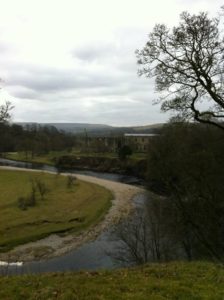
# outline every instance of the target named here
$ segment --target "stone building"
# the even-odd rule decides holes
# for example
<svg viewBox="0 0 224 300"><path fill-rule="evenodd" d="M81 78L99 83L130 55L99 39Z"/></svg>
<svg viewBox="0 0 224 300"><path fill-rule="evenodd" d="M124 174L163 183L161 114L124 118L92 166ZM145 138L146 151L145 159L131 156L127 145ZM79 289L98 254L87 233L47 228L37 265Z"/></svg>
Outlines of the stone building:
<svg viewBox="0 0 224 300"><path fill-rule="evenodd" d="M147 152L151 140L157 136L157 134L152 134L142 133L136 134L138 133L127 133L125 134L124 135L124 140L126 145L130 146L131 149L135 152Z"/></svg>
<svg viewBox="0 0 224 300"><path fill-rule="evenodd" d="M118 136L111 136L89 137L79 137L77 143L82 151L87 152L103 153L108 152L117 152L119 148L123 146L123 145L127 145L131 148L133 152L147 152L151 139L158 135L156 134L139 134L135 133L131 134L130 133L126 133L126 134Z"/></svg>

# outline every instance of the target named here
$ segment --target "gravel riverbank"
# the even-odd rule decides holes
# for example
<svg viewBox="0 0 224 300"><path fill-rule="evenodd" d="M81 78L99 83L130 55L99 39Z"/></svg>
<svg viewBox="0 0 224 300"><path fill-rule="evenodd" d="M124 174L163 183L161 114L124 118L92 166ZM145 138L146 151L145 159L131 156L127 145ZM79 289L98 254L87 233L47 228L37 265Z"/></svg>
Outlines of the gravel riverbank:
<svg viewBox="0 0 224 300"><path fill-rule="evenodd" d="M138 187L122 183L107 180L90 176L77 174L71 174L77 177L78 179L100 185L110 190L113 194L112 206L101 222L96 225L89 228L80 234L76 235L69 234L64 236L53 234L43 239L25 244L17 247L7 253L0 253L0 261L24 261L22 262L46 259L53 257L62 255L81 246L82 245L87 242L95 239L102 232L129 214L133 207L132 199L136 194L145 192L143 188ZM40 172L40 171L22 168L9 167L0 167L0 169L35 172ZM68 175L68 173L60 173L64 176Z"/></svg>

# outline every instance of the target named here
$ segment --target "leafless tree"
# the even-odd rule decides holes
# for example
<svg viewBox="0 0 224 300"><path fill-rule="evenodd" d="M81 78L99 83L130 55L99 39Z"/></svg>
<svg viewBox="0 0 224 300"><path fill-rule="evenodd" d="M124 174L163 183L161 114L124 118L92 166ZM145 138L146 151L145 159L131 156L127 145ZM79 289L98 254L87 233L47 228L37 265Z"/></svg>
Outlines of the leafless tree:
<svg viewBox="0 0 224 300"><path fill-rule="evenodd" d="M39 193L41 197L41 200L45 200L44 199L46 195L49 191L49 189L46 184L45 182L44 182L40 179L36 178L35 180L35 184Z"/></svg>
<svg viewBox="0 0 224 300"><path fill-rule="evenodd" d="M67 188L71 188L74 187L77 180L77 178L73 175L68 175L67 178Z"/></svg>
<svg viewBox="0 0 224 300"><path fill-rule="evenodd" d="M189 119L193 118L197 121L204 123L210 124L219 128L224 129L224 82L223 78L224 72L224 40L220 33L219 26L220 18L214 18L210 19L207 14L203 12L191 15L184 11L180 16L181 20L179 25L171 30L164 24L157 24L149 35L149 39L143 49L136 51L138 62L141 66L139 74L148 77L155 77L157 91L161 92L161 98L157 101L161 103L161 109L164 111L172 110L176 112L184 119Z"/></svg>
<svg viewBox="0 0 224 300"><path fill-rule="evenodd" d="M155 199L151 199L141 207L136 209L136 211L114 228L114 235L117 241L119 241L117 248L113 253L109 253L114 259L123 263L143 264L150 261L156 262L161 261L166 261L177 257L177 250L178 248L175 242L174 236L167 227L168 220L168 216L166 216L166 205L164 197L158 197Z"/></svg>
<svg viewBox="0 0 224 300"><path fill-rule="evenodd" d="M11 103L12 102L6 101L5 104L0 105L0 123L3 123L9 121L11 117L10 111L14 108L13 107Z"/></svg>

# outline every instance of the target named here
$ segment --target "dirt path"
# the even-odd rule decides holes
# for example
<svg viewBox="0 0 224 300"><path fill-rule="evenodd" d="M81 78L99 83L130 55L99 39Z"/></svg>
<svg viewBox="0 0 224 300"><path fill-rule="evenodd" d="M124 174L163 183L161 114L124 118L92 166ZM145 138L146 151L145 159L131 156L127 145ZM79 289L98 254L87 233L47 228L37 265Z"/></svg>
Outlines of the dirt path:
<svg viewBox="0 0 224 300"><path fill-rule="evenodd" d="M53 234L43 239L25 244L17 247L7 253L0 254L0 261L30 261L50 258L51 257L59 256L79 247L88 241L93 240L101 233L115 223L129 214L132 208L133 208L132 199L136 194L144 192L144 189L130 185L89 176L77 174L71 174L81 180L97 184L109 189L113 193L114 197L112 201L112 205L109 211L101 222L96 225L89 228L79 235L74 236L70 234L65 236L60 236L56 234ZM35 170L11 167L7 167L0 167L0 169L10 170L40 172L39 170ZM69 173L63 173L61 175L65 176ZM43 171L49 173L53 172Z"/></svg>

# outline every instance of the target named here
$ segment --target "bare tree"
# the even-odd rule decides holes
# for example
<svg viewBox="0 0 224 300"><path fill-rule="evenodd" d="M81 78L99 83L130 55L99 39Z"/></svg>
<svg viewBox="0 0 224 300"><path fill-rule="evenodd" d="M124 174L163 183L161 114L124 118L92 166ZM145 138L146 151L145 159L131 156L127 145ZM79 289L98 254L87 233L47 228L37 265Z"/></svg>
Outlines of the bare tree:
<svg viewBox="0 0 224 300"><path fill-rule="evenodd" d="M45 200L44 199L46 195L49 191L49 189L46 184L46 183L41 180L42 179L36 178L35 181L36 186L39 193L41 197L41 200Z"/></svg>
<svg viewBox="0 0 224 300"><path fill-rule="evenodd" d="M11 117L10 111L14 108L13 107L11 103L12 102L6 101L5 104L0 105L0 123L3 123L9 121Z"/></svg>
<svg viewBox="0 0 224 300"><path fill-rule="evenodd" d="M166 214L167 205L164 197L157 197L154 199L150 199L142 206L144 207L137 208L135 212L119 224L115 226L114 232L114 236L118 242L116 251L113 254L109 253L114 259L123 263L143 264L150 261L156 262L161 261L166 261L177 257L178 247L175 242L174 233L170 234L170 230L167 226L169 218Z"/></svg>
<svg viewBox="0 0 224 300"><path fill-rule="evenodd" d="M114 259L123 263L143 264L149 261L150 252L149 239L148 240L149 232L148 221L144 214L140 211L136 211L133 215L128 217L128 218L117 225L114 231L114 236L119 242L115 253L111 254Z"/></svg>
<svg viewBox="0 0 224 300"><path fill-rule="evenodd" d="M156 88L162 95L159 101L161 104L161 109L164 111L172 110L178 113L181 118L188 119L193 118L197 121L204 123L210 124L219 128L224 129L224 83L223 79L224 71L224 40L219 31L219 18L214 18L210 19L206 13L202 12L196 15L191 15L185 11L180 15L181 20L178 26L170 30L163 24L157 24L149 35L149 39L142 50L136 50L138 62L142 66L138 73L147 77L155 77L156 81Z"/></svg>
<svg viewBox="0 0 224 300"><path fill-rule="evenodd" d="M77 180L77 178L73 175L68 175L67 178L67 188L73 188L74 187Z"/></svg>

